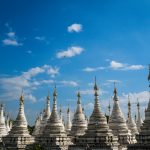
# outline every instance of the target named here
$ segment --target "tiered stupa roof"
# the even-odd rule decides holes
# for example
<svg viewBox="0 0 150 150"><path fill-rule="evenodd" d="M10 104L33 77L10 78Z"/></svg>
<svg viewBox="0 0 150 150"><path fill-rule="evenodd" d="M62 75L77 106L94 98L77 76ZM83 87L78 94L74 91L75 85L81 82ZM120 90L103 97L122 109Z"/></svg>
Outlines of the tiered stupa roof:
<svg viewBox="0 0 150 150"><path fill-rule="evenodd" d="M113 100L114 102L112 111L111 116L109 120L109 124L110 128L111 129L113 130L113 134L119 137L118 138L121 147L119 148L125 148L128 144L133 143L136 141L134 136L131 136L131 132L128 128L126 122L126 121L119 105L119 101L117 89L115 85L114 86L114 95Z"/></svg>
<svg viewBox="0 0 150 150"><path fill-rule="evenodd" d="M79 91L78 90L77 96L78 100L77 98L77 106L76 111L73 118L72 122L71 133L72 136L77 136L85 134L85 130L87 129L87 122L85 118L85 116L82 110L81 99L80 100L81 96Z"/></svg>
<svg viewBox="0 0 150 150"><path fill-rule="evenodd" d="M127 124L128 128L131 132L132 135L134 135L138 134L137 126L136 125L133 118L132 119L131 108L130 98L128 96L128 101L129 99L128 104L128 113Z"/></svg>

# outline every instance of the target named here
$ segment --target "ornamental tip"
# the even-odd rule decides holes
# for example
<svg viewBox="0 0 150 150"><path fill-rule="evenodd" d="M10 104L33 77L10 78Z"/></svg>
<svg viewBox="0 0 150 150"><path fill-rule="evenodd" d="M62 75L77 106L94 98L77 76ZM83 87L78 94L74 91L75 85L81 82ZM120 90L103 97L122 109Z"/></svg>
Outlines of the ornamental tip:
<svg viewBox="0 0 150 150"><path fill-rule="evenodd" d="M55 98L57 95L56 85L56 83L55 85L53 95Z"/></svg>
<svg viewBox="0 0 150 150"><path fill-rule="evenodd" d="M80 98L81 96L80 91L77 92L77 97Z"/></svg>
<svg viewBox="0 0 150 150"><path fill-rule="evenodd" d="M48 90L47 100L50 100L50 92Z"/></svg>
<svg viewBox="0 0 150 150"><path fill-rule="evenodd" d="M24 96L23 89L20 97L20 102L23 103L24 103Z"/></svg>
<svg viewBox="0 0 150 150"><path fill-rule="evenodd" d="M70 111L69 107L68 106L67 113L68 115Z"/></svg>
<svg viewBox="0 0 150 150"><path fill-rule="evenodd" d="M62 107L60 103L60 107L59 111L61 114L62 110Z"/></svg>
<svg viewBox="0 0 150 150"><path fill-rule="evenodd" d="M137 99L137 106L139 109L140 106L138 98Z"/></svg>
<svg viewBox="0 0 150 150"><path fill-rule="evenodd" d="M131 106L129 94L128 96L128 106L130 107Z"/></svg>
<svg viewBox="0 0 150 150"><path fill-rule="evenodd" d="M150 63L149 65L149 72L148 77L148 81L150 81Z"/></svg>
<svg viewBox="0 0 150 150"><path fill-rule="evenodd" d="M117 95L118 91L117 93L116 82L114 82L114 95Z"/></svg>
<svg viewBox="0 0 150 150"><path fill-rule="evenodd" d="M94 90L97 91L98 90L96 78L96 75L95 77Z"/></svg>

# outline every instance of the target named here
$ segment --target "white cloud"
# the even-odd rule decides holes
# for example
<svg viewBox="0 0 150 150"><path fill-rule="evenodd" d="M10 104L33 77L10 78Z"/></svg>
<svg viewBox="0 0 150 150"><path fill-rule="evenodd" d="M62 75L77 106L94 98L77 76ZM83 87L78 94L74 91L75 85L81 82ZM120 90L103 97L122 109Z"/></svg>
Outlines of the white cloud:
<svg viewBox="0 0 150 150"><path fill-rule="evenodd" d="M25 99L26 99L33 102L34 104L37 100L36 97L31 94L27 94L25 95Z"/></svg>
<svg viewBox="0 0 150 150"><path fill-rule="evenodd" d="M86 90L81 90L80 93L84 95L94 95L94 90L92 89L84 89ZM99 89L99 93L100 95L105 93L109 93L108 92L103 90L104 89Z"/></svg>
<svg viewBox="0 0 150 150"><path fill-rule="evenodd" d="M90 102L88 103L85 105L84 104L84 109L86 110L90 110L88 109L93 110L94 106L94 104Z"/></svg>
<svg viewBox="0 0 150 150"><path fill-rule="evenodd" d="M44 41L45 39L45 37L43 36L36 36L35 39L40 41Z"/></svg>
<svg viewBox="0 0 150 150"><path fill-rule="evenodd" d="M88 72L95 72L96 71L106 69L103 67L98 67L94 68L90 67L87 67L83 69L83 71Z"/></svg>
<svg viewBox="0 0 150 150"><path fill-rule="evenodd" d="M114 83L114 82L117 83L121 83L121 81L119 80L114 80L110 79L112 80L107 80L107 82Z"/></svg>
<svg viewBox="0 0 150 150"><path fill-rule="evenodd" d="M123 63L122 63L112 60L110 63L110 68L114 70L140 70L146 68L142 65L130 65Z"/></svg>
<svg viewBox="0 0 150 150"><path fill-rule="evenodd" d="M69 26L68 27L68 32L81 32L82 30L82 25L80 24L75 23Z"/></svg>
<svg viewBox="0 0 150 150"><path fill-rule="evenodd" d="M67 81L63 80L63 81L58 82L64 86L66 86L77 87L78 85L78 83L74 81Z"/></svg>
<svg viewBox="0 0 150 150"><path fill-rule="evenodd" d="M70 47L66 50L58 52L56 55L57 58L72 57L80 54L85 50L81 47L77 46L73 46L71 47Z"/></svg>
<svg viewBox="0 0 150 150"><path fill-rule="evenodd" d="M41 73L44 73L45 71L43 67L34 67L36 68L32 68L27 71L28 72L23 72L22 76L26 79L30 79L35 76Z"/></svg>
<svg viewBox="0 0 150 150"><path fill-rule="evenodd" d="M48 75L50 74L52 75L56 73L54 72L52 72L48 73L48 69L54 67L47 65L45 65L41 67L36 67L32 68L25 72L22 72L22 74L17 76L11 77L1 77L0 80L0 88L2 92L1 96L0 94L0 99L9 100L15 100L19 97L22 90L23 88L25 95L26 99L32 101L32 102L36 102L36 100L35 96L32 95L33 90L37 89L38 86L45 84L49 84L54 83L54 81L50 79L46 80L36 80L35 77L39 75L44 73Z"/></svg>
<svg viewBox="0 0 150 150"><path fill-rule="evenodd" d="M128 99L128 95L130 97L131 103L137 103L137 99L138 99L140 103L145 103L146 102L147 103L149 99L149 92L147 91L143 91L139 92L135 92L133 93L129 92L128 94L123 93L121 97L120 96L121 101L125 101Z"/></svg>
<svg viewBox="0 0 150 150"><path fill-rule="evenodd" d="M2 41L4 45L9 46L21 46L22 44L23 43L19 43L16 39L5 39Z"/></svg>
<svg viewBox="0 0 150 150"><path fill-rule="evenodd" d="M53 67L48 65L44 65L43 68L45 68L47 73L48 74L52 76L50 77L54 77L59 74L59 68L57 67Z"/></svg>
<svg viewBox="0 0 150 150"><path fill-rule="evenodd" d="M140 70L146 68L144 66L140 65L133 65L129 66L123 69L126 70Z"/></svg>
<svg viewBox="0 0 150 150"><path fill-rule="evenodd" d="M84 89L86 90L82 90L79 92L83 95L93 95L94 93L94 91L90 89Z"/></svg>
<svg viewBox="0 0 150 150"><path fill-rule="evenodd" d="M30 50L26 51L26 53L31 54L32 52L33 51Z"/></svg>
<svg viewBox="0 0 150 150"><path fill-rule="evenodd" d="M10 32L7 33L7 39L6 37L3 41L2 39L2 43L6 46L22 46L23 44L19 42L15 32L14 33L10 27L9 28Z"/></svg>
<svg viewBox="0 0 150 150"><path fill-rule="evenodd" d="M115 69L119 69L125 67L126 65L119 62L113 60L113 61L110 62L110 67L115 70Z"/></svg>
<svg viewBox="0 0 150 150"><path fill-rule="evenodd" d="M16 32L9 32L7 33L8 37L13 38L16 36L15 33Z"/></svg>

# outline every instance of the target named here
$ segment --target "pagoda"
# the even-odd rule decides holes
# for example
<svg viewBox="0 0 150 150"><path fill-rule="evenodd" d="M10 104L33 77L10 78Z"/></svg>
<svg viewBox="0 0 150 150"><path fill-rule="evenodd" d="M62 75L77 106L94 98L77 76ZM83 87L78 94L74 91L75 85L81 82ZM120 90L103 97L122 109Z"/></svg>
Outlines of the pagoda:
<svg viewBox="0 0 150 150"><path fill-rule="evenodd" d="M20 99L20 105L19 112L15 121L13 124L12 128L8 135L4 137L3 138L4 143L6 148L9 150L21 150L25 149L28 145L30 145L34 143L34 138L29 134L27 126L28 126L28 124L25 116L24 109L24 96L22 92Z"/></svg>
<svg viewBox="0 0 150 150"><path fill-rule="evenodd" d="M147 109L145 111L145 119L142 126L141 127L141 132L140 130L139 135L136 136L137 143L135 144L130 145L128 146L128 150L149 150L150 148L150 64L149 66L149 73L148 77L149 85L149 100Z"/></svg>
<svg viewBox="0 0 150 150"><path fill-rule="evenodd" d="M81 98L80 92L78 90L77 97L77 106L76 111L73 118L72 122L71 133L72 136L77 136L85 134L85 130L87 129L87 122L85 118L85 115L84 115L82 107L80 98Z"/></svg>
<svg viewBox="0 0 150 150"><path fill-rule="evenodd" d="M129 96L128 98L128 117L126 122L127 122L128 129L132 132L130 133L135 136L137 133L138 135L138 130L133 118L132 119L131 108L131 104ZM136 142L136 141L135 140L135 142Z"/></svg>
<svg viewBox="0 0 150 150"><path fill-rule="evenodd" d="M37 142L41 144L41 146L45 149L43 150L56 149L68 149L68 145L72 144L71 143L71 142L70 138L68 138L61 120L58 114L57 109L57 94L56 87L55 87L53 95L53 106L51 114L49 119L48 120L47 125L46 125L42 135L36 140L38 140Z"/></svg>
<svg viewBox="0 0 150 150"><path fill-rule="evenodd" d="M120 107L119 105L119 101L117 89L114 83L114 95L113 100L114 102L112 111L111 115L109 119L109 125L110 129L112 129L114 135L117 136L118 136L118 141L120 145L119 144L119 149L126 149L127 145L131 143L134 143L135 141L135 136L133 136L131 135L131 131L129 130L122 112Z"/></svg>

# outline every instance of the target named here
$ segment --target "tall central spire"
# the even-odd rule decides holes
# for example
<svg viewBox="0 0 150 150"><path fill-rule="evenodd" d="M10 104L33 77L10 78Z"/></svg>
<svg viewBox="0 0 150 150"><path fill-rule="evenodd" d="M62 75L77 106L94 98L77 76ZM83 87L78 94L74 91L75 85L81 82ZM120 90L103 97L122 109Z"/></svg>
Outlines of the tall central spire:
<svg viewBox="0 0 150 150"><path fill-rule="evenodd" d="M102 113L100 109L99 98L98 90L99 90L98 86L97 85L96 78L95 76L94 91L94 109L91 116L90 117L88 125L87 134L87 135L94 134L92 135L96 134L100 134L100 133L105 135L110 133L110 132L107 122L106 118L103 113Z"/></svg>

